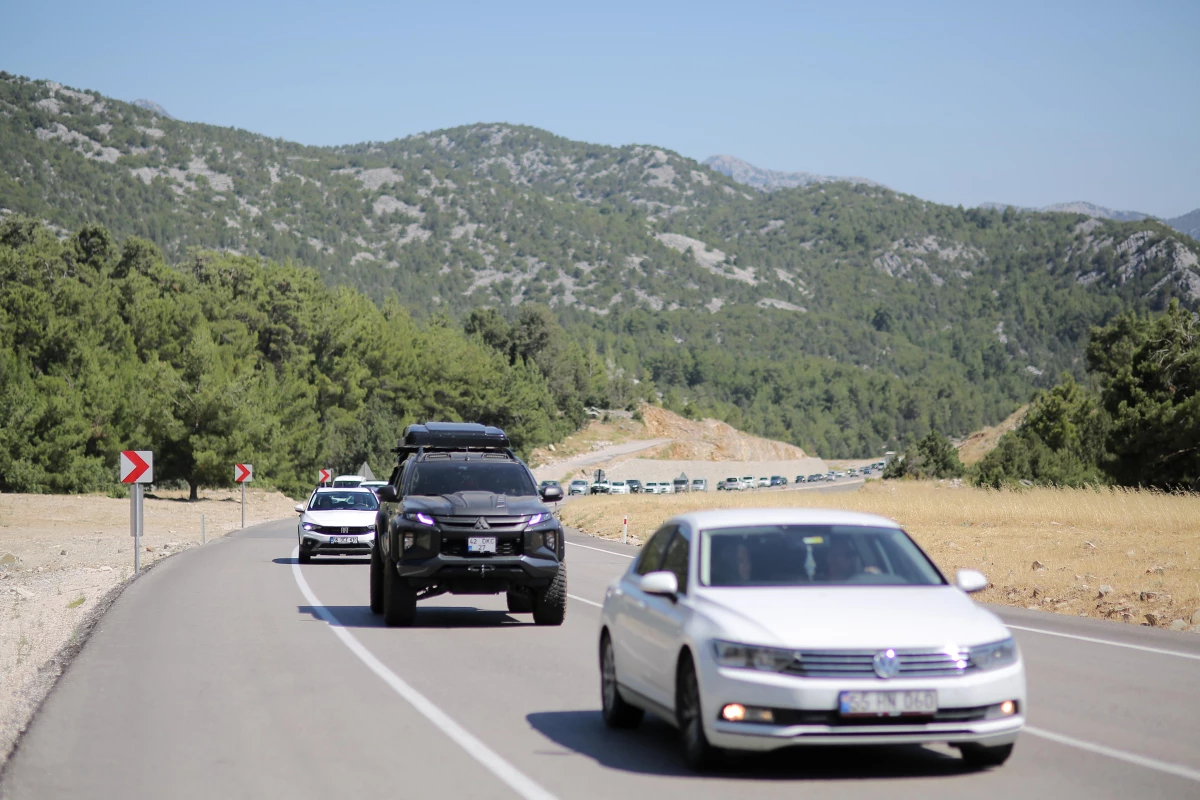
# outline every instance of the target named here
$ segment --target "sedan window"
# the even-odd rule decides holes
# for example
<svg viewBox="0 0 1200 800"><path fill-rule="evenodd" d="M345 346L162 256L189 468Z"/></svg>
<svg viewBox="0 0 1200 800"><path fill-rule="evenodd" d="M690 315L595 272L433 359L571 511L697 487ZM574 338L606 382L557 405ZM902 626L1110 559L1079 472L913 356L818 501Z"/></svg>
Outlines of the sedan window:
<svg viewBox="0 0 1200 800"><path fill-rule="evenodd" d="M689 542L681 533L677 533L672 539L667 549L659 569L672 572L676 575L679 594L686 594L687 590L689 547Z"/></svg>
<svg viewBox="0 0 1200 800"><path fill-rule="evenodd" d="M901 529L829 525L774 525L703 530L700 571L701 584L712 586L883 585L945 585L945 579L919 547Z"/></svg>
<svg viewBox="0 0 1200 800"><path fill-rule="evenodd" d="M371 491L348 491L320 492L314 494L310 501L309 510L319 511L334 510L376 510L379 506L377 496Z"/></svg>
<svg viewBox="0 0 1200 800"><path fill-rule="evenodd" d="M670 526L659 529L643 548L634 569L636 574L641 575L657 570L660 561L667 544L675 530L675 526Z"/></svg>

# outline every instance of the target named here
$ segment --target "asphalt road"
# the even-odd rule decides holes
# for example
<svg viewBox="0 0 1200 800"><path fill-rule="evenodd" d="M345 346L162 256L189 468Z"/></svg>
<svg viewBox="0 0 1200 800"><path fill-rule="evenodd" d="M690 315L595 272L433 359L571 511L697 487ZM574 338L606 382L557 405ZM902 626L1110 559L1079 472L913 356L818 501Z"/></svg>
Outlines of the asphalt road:
<svg viewBox="0 0 1200 800"><path fill-rule="evenodd" d="M634 549L580 536L569 536L570 606L563 628L535 628L527 615L507 615L501 597L441 597L422 605L413 629L386 629L368 610L366 561L330 559L299 567L293 560L295 521L289 520L256 527L173 557L131 585L111 609L42 709L0 779L0 796L7 798L228 798L439 797L470 798L937 797L1120 798L1200 796L1200 636L1006 609L1028 663L1031 723L1007 766L987 772L966 772L954 751L941 747L808 749L745 759L718 777L694 777L683 768L672 728L653 720L632 732L609 732L600 721L596 656L598 608L606 583L627 566Z"/></svg>

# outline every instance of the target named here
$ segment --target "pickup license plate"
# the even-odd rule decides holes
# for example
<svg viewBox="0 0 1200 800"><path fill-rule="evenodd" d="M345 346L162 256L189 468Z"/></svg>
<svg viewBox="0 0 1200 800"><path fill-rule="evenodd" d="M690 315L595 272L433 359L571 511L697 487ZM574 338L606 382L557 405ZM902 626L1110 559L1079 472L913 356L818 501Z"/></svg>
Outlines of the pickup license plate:
<svg viewBox="0 0 1200 800"><path fill-rule="evenodd" d="M937 690L910 690L908 691L844 691L839 694L839 714L844 717L879 717L913 715L932 716L937 710Z"/></svg>
<svg viewBox="0 0 1200 800"><path fill-rule="evenodd" d="M355 536L330 536L329 545L359 544L359 538Z"/></svg>
<svg viewBox="0 0 1200 800"><path fill-rule="evenodd" d="M467 550L471 553L496 553L496 537L469 537Z"/></svg>

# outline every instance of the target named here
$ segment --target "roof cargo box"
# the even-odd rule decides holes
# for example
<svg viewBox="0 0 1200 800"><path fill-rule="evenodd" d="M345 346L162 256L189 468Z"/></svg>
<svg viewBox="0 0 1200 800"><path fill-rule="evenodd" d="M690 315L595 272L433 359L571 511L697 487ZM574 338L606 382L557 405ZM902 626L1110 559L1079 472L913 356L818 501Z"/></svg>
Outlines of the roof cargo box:
<svg viewBox="0 0 1200 800"><path fill-rule="evenodd" d="M495 427L474 423L428 422L424 424L413 424L406 427L401 438L397 443L397 450L413 450L417 448L458 450L477 449L507 449L512 446L504 430Z"/></svg>

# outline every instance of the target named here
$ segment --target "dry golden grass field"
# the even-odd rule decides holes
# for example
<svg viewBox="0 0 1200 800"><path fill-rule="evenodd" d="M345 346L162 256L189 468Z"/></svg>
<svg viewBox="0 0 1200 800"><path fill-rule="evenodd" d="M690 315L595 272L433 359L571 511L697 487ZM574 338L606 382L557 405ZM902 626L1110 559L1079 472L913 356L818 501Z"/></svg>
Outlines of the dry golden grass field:
<svg viewBox="0 0 1200 800"><path fill-rule="evenodd" d="M899 521L948 575L961 568L977 568L989 576L992 585L978 596L985 602L1200 632L1200 495L1173 495L1137 490L1082 490L1035 488L1019 491L999 491L928 482L870 481L859 491L835 493L788 491L583 497L565 504L560 516L566 524L605 538L620 538L623 515L628 515L630 536L642 541L671 515L702 509L768 507L830 507L877 514Z"/></svg>

